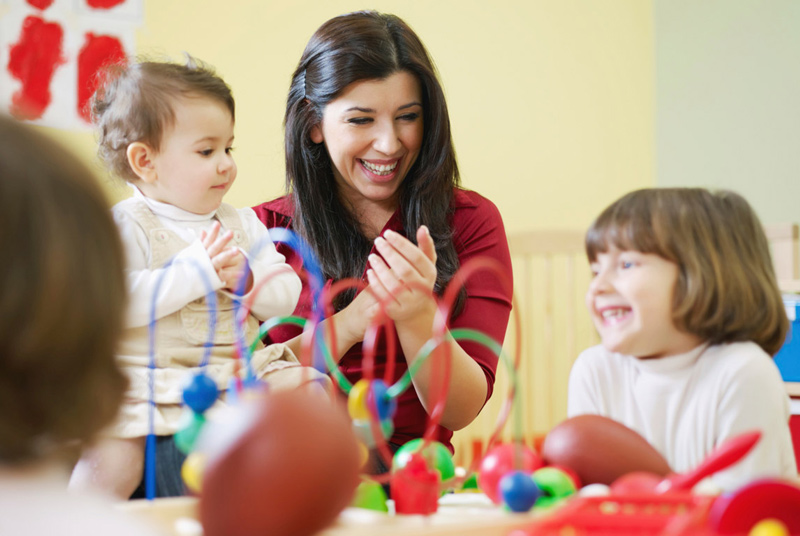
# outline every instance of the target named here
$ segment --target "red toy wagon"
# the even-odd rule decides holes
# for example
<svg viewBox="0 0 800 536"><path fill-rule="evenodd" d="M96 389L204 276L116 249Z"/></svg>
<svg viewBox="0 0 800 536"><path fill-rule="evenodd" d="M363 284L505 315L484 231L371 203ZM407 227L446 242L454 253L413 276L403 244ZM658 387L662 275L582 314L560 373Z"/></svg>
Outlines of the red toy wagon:
<svg viewBox="0 0 800 536"><path fill-rule="evenodd" d="M773 479L766 479L753 482L733 492L715 496L693 495L687 492L649 493L595 497L577 497L551 514L536 521L525 529L512 532L509 536L516 536L653 535L686 536L727 535L747 535L759 523L766 520L774 520L773 530L759 533L777 536L800 534L800 488L789 482Z"/></svg>

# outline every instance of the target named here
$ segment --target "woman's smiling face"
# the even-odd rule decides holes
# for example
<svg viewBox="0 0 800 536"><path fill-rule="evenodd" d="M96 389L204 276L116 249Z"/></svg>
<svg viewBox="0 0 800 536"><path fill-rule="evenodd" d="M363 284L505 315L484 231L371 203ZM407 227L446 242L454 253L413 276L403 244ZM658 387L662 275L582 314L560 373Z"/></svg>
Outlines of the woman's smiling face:
<svg viewBox="0 0 800 536"><path fill-rule="evenodd" d="M361 80L348 85L340 96L329 103L324 109L322 122L312 129L311 138L314 143L324 142L330 157L340 196L356 210L377 204L392 212L397 205L399 187L419 155L423 134L422 90L418 78L405 71L399 71L384 79Z"/></svg>

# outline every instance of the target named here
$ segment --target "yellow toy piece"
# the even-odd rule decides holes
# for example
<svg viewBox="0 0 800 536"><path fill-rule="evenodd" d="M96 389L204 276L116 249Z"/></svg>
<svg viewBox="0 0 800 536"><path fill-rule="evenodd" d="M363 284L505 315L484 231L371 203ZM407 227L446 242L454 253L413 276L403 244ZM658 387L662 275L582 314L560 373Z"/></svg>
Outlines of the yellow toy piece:
<svg viewBox="0 0 800 536"><path fill-rule="evenodd" d="M348 412L353 420L366 421L370 420L370 413L367 404L367 396L369 392L370 384L367 380L362 378L353 385L348 398Z"/></svg>
<svg viewBox="0 0 800 536"><path fill-rule="evenodd" d="M182 478L188 489L195 494L199 494L201 490L203 473L205 469L206 459L204 454L197 452L191 452L187 457L182 466L181 473Z"/></svg>

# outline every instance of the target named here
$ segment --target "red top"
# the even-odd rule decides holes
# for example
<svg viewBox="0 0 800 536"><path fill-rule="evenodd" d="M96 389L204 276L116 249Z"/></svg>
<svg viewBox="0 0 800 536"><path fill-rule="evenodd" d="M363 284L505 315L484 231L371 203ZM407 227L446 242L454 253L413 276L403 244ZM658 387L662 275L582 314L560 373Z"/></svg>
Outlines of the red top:
<svg viewBox="0 0 800 536"><path fill-rule="evenodd" d="M454 195L455 210L452 218L453 238L458 258L462 267L470 258L483 256L494 259L506 268L509 281L508 291L493 272L482 270L475 272L466 282L467 298L462 312L450 321L450 328L468 328L478 330L502 344L505 334L511 309L511 286L512 268L506 235L499 211L492 202L474 192L458 189ZM403 444L412 439L423 437L428 417L412 384L397 400L398 405L394 420L395 429L391 442ZM292 229L293 204L290 197L286 196L254 207L257 216L268 228L281 227ZM464 341L459 344L483 368L487 383L487 401L492 392L498 359L494 353L480 344ZM344 355L339 364L340 371L353 383L362 377L362 345L358 342ZM283 342L301 333L296 326L278 326L269 333L273 342ZM311 316L311 304L310 289L305 285L294 315L307 318ZM376 350L374 378L383 378L386 363L385 344L379 344ZM398 340L393 383L407 371L407 364ZM278 251L286 256L287 262L297 270L301 264L301 258L283 244L278 244ZM404 234L399 212L395 212L384 227ZM437 439L453 451L451 441L452 431L439 426Z"/></svg>

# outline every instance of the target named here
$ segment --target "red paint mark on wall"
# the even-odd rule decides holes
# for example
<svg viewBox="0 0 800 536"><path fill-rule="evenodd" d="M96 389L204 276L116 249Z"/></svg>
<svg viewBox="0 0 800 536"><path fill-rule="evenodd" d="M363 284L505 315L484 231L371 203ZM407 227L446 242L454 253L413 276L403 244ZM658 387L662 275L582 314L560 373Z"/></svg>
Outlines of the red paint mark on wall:
<svg viewBox="0 0 800 536"><path fill-rule="evenodd" d="M21 82L21 88L13 94L10 112L16 117L22 119L39 119L51 102L50 85L56 68L65 61L62 55L63 29L58 23L46 22L40 17L30 16L24 19L19 41L10 48L8 67L9 74Z"/></svg>
<svg viewBox="0 0 800 536"><path fill-rule="evenodd" d="M122 43L115 37L104 35L95 35L87 32L84 44L80 51L78 58L77 95L78 95L77 106L79 116L88 122L91 118L88 104L97 87L101 70L108 65L126 62L126 54Z"/></svg>
<svg viewBox="0 0 800 536"><path fill-rule="evenodd" d="M46 9L51 6L54 0L27 0L28 4L38 9L42 10Z"/></svg>
<svg viewBox="0 0 800 536"><path fill-rule="evenodd" d="M88 5L93 8L98 9L109 9L114 7L125 2L127 0L86 0Z"/></svg>

